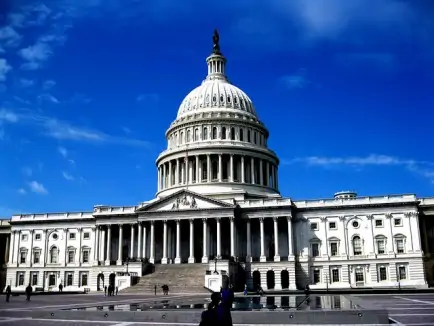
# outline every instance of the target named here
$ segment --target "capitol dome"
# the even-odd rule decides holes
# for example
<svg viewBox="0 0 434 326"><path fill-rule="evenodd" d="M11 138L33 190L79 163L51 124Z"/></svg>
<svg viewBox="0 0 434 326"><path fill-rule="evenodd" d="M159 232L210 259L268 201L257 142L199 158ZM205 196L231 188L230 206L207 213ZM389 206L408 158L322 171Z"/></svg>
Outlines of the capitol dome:
<svg viewBox="0 0 434 326"><path fill-rule="evenodd" d="M280 197L278 189L278 170L279 160L277 156L268 146L269 131L259 119L251 99L239 88L231 84L226 75L226 59L220 51L218 32L213 36L214 46L212 54L206 58L208 73L204 81L185 97L178 110L177 116L166 132L167 148L158 157L156 162L158 169L158 186L157 197L165 197L184 188L219 199L232 199Z"/></svg>

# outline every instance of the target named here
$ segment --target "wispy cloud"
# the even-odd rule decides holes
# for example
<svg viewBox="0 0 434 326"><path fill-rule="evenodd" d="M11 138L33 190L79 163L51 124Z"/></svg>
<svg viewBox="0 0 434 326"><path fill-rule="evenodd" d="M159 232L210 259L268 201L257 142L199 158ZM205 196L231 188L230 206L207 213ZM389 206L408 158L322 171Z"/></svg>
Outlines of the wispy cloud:
<svg viewBox="0 0 434 326"><path fill-rule="evenodd" d="M32 181L28 184L30 191L31 191L35 193L42 194L48 194L48 192L44 185L36 181Z"/></svg>
<svg viewBox="0 0 434 326"><path fill-rule="evenodd" d="M299 158L295 158L291 160L283 160L281 164L306 164L312 166L330 167L335 166L348 166L356 168L367 166L399 166L418 174L428 179L432 182L434 182L434 162L421 161L410 159L404 159L397 157L385 155L371 154L371 155L360 157L356 156L346 157L332 157L314 156Z"/></svg>
<svg viewBox="0 0 434 326"><path fill-rule="evenodd" d="M5 81L6 79L7 74L12 68L8 63L6 60L7 59L0 58L0 81Z"/></svg>
<svg viewBox="0 0 434 326"><path fill-rule="evenodd" d="M26 48L21 49L18 53L25 62L22 64L21 68L25 70L34 70L39 69L46 60L52 55L52 51L50 46L47 43L39 42Z"/></svg>
<svg viewBox="0 0 434 326"><path fill-rule="evenodd" d="M311 82L302 74L294 74L292 75L288 75L281 77L280 81L284 86L285 87L291 90L296 89L300 89L305 87Z"/></svg>
<svg viewBox="0 0 434 326"><path fill-rule="evenodd" d="M43 84L42 86L43 90L47 90L47 91L54 87L56 84L57 83L53 80L46 80Z"/></svg>
<svg viewBox="0 0 434 326"><path fill-rule="evenodd" d="M0 122L2 121L10 123L15 123L17 122L19 118L18 117L14 112L4 109L0 109Z"/></svg>
<svg viewBox="0 0 434 326"><path fill-rule="evenodd" d="M68 150L66 148L62 147L58 147L58 152L65 158L69 157L68 156Z"/></svg>
<svg viewBox="0 0 434 326"><path fill-rule="evenodd" d="M19 86L25 88L27 88L35 85L35 81L31 79L23 78L22 77L19 81Z"/></svg>
<svg viewBox="0 0 434 326"><path fill-rule="evenodd" d="M33 170L29 167L24 167L23 169L22 167L22 172L24 175L29 177L32 176L33 172Z"/></svg>
<svg viewBox="0 0 434 326"><path fill-rule="evenodd" d="M16 191L20 194L23 195L27 193L27 192L24 188L20 188Z"/></svg>
<svg viewBox="0 0 434 326"><path fill-rule="evenodd" d="M21 40L21 36L13 27L9 26L5 26L1 28L0 29L0 42L6 47L13 47L18 45Z"/></svg>
<svg viewBox="0 0 434 326"><path fill-rule="evenodd" d="M54 104L58 104L61 102L56 97L51 94L47 93L48 94L41 94L38 98L40 102L46 102Z"/></svg>
<svg viewBox="0 0 434 326"><path fill-rule="evenodd" d="M62 172L62 175L65 180L69 181L73 181L76 179L73 176L66 172Z"/></svg>

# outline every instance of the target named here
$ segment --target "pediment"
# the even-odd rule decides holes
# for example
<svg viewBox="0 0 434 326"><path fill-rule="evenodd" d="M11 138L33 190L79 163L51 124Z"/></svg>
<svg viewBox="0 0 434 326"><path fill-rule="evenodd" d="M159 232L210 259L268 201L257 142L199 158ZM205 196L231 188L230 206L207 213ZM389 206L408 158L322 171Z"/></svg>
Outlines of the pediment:
<svg viewBox="0 0 434 326"><path fill-rule="evenodd" d="M231 208L235 208L235 205L201 195L187 190L182 190L164 198L159 200L147 206L137 210L139 212L148 212L169 211L192 210L204 210L208 209Z"/></svg>

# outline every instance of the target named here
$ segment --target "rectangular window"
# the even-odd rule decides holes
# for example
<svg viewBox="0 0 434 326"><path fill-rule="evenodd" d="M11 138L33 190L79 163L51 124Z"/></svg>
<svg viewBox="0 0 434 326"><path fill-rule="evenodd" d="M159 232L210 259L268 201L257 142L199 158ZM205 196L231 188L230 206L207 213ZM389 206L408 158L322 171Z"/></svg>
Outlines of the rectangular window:
<svg viewBox="0 0 434 326"><path fill-rule="evenodd" d="M375 222L375 226L378 227L383 227L383 220L380 219L376 219Z"/></svg>
<svg viewBox="0 0 434 326"><path fill-rule="evenodd" d="M318 269L314 269L316 270L313 270L313 283L316 284L321 282L321 276L320 272L322 272Z"/></svg>
<svg viewBox="0 0 434 326"><path fill-rule="evenodd" d="M385 241L383 240L377 240L377 253L380 254L384 254L385 252Z"/></svg>
<svg viewBox="0 0 434 326"><path fill-rule="evenodd" d="M26 255L27 255L26 251L21 251L20 254L20 263L22 264L26 263Z"/></svg>
<svg viewBox="0 0 434 326"><path fill-rule="evenodd" d="M398 271L399 276L399 280L405 280L407 279L406 272L406 267L404 266L399 266Z"/></svg>
<svg viewBox="0 0 434 326"><path fill-rule="evenodd" d="M49 286L55 286L56 284L56 276L52 274L50 275L49 276Z"/></svg>
<svg viewBox="0 0 434 326"><path fill-rule="evenodd" d="M88 284L88 275L86 274L82 274L81 277L81 286L87 286Z"/></svg>
<svg viewBox="0 0 434 326"><path fill-rule="evenodd" d="M89 252L88 250L84 250L83 253L83 263L88 263L89 261Z"/></svg>
<svg viewBox="0 0 434 326"><path fill-rule="evenodd" d="M41 234L35 234L35 240L41 240Z"/></svg>
<svg viewBox="0 0 434 326"><path fill-rule="evenodd" d="M394 221L394 226L402 226L402 219L398 218L395 218Z"/></svg>
<svg viewBox="0 0 434 326"><path fill-rule="evenodd" d="M334 229L332 230L337 229L336 222L329 222L329 229Z"/></svg>
<svg viewBox="0 0 434 326"><path fill-rule="evenodd" d="M76 239L76 234L74 233L69 233L69 239L73 240Z"/></svg>
<svg viewBox="0 0 434 326"><path fill-rule="evenodd" d="M35 251L34 254L33 259L33 263L35 264L39 264L40 260L40 253L39 251Z"/></svg>
<svg viewBox="0 0 434 326"><path fill-rule="evenodd" d="M68 253L68 263L74 263L74 252L73 250L69 250Z"/></svg>
<svg viewBox="0 0 434 326"><path fill-rule="evenodd" d="M32 276L32 286L37 286L38 282L38 275L37 273L33 273Z"/></svg>
<svg viewBox="0 0 434 326"><path fill-rule="evenodd" d="M22 234L21 237L22 242L23 241L27 241L28 237L28 235L26 234Z"/></svg>
<svg viewBox="0 0 434 326"><path fill-rule="evenodd" d="M357 236L353 238L353 251L355 256L360 255L362 255L362 243L360 237Z"/></svg>
<svg viewBox="0 0 434 326"><path fill-rule="evenodd" d="M318 230L318 223L314 223L316 222L312 223L311 223L310 227L311 225L311 230Z"/></svg>
<svg viewBox="0 0 434 326"><path fill-rule="evenodd" d="M331 256L337 256L338 254L338 244L336 242L332 242L331 244L330 242L330 252Z"/></svg>
<svg viewBox="0 0 434 326"><path fill-rule="evenodd" d="M311 256L314 257L318 257L319 255L319 244L317 243L312 243L311 246Z"/></svg>
<svg viewBox="0 0 434 326"><path fill-rule="evenodd" d="M379 269L379 281L386 281L387 279L387 268L384 266L380 266Z"/></svg>
<svg viewBox="0 0 434 326"><path fill-rule="evenodd" d="M355 278L356 282L364 282L364 276L363 269L356 269L355 274Z"/></svg>
<svg viewBox="0 0 434 326"><path fill-rule="evenodd" d="M23 286L24 284L24 273L19 273L18 276L18 286Z"/></svg>
<svg viewBox="0 0 434 326"><path fill-rule="evenodd" d="M68 273L67 275L66 282L66 286L72 286L73 284L73 275L72 273Z"/></svg>
<svg viewBox="0 0 434 326"><path fill-rule="evenodd" d="M85 232L83 235L83 239L85 240L89 240L90 238L90 233L89 232Z"/></svg>
<svg viewBox="0 0 434 326"><path fill-rule="evenodd" d="M397 253L404 253L405 249L404 251L404 240L402 239L397 239L396 242Z"/></svg>
<svg viewBox="0 0 434 326"><path fill-rule="evenodd" d="M335 283L340 282L339 277L339 269L335 268L333 269L332 270L332 283Z"/></svg>

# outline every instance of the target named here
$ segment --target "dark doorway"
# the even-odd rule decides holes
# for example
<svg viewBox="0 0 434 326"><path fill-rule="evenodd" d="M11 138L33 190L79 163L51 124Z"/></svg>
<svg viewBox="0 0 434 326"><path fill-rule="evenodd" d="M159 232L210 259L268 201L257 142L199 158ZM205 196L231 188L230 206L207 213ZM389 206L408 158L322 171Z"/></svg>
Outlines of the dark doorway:
<svg viewBox="0 0 434 326"><path fill-rule="evenodd" d="M223 289L227 289L229 286L229 277L227 275L223 275L225 276L222 276L222 287Z"/></svg>
<svg viewBox="0 0 434 326"><path fill-rule="evenodd" d="M267 288L270 289L274 289L275 285L275 274L273 270L269 270L267 273Z"/></svg>
<svg viewBox="0 0 434 326"><path fill-rule="evenodd" d="M261 285L261 281L260 272L258 271L254 271L252 275L253 279L253 286L255 290Z"/></svg>
<svg viewBox="0 0 434 326"><path fill-rule="evenodd" d="M97 279L97 291L101 291L104 287L104 277L103 273L99 273L101 274L98 274Z"/></svg>
<svg viewBox="0 0 434 326"><path fill-rule="evenodd" d="M113 273L112 272L109 276L109 286L110 284L113 288L115 285L115 279L116 275Z"/></svg>
<svg viewBox="0 0 434 326"><path fill-rule="evenodd" d="M289 287L289 272L286 270L282 270L281 273L281 283L282 289L288 289Z"/></svg>

